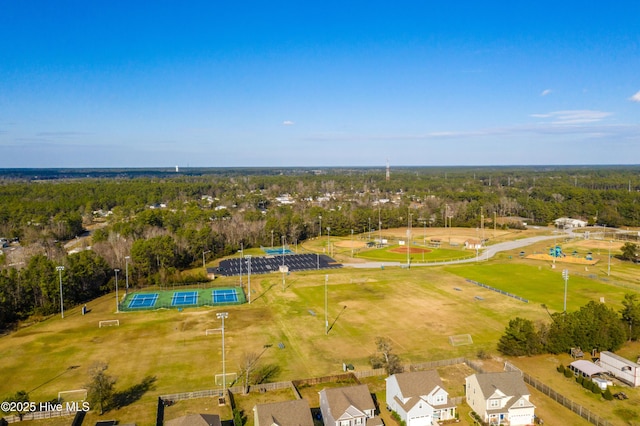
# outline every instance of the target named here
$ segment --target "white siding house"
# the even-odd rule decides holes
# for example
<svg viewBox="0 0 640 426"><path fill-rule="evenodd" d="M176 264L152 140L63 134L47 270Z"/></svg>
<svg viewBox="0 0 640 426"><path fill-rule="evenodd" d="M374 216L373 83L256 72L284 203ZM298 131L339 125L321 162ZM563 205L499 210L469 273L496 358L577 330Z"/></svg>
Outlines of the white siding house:
<svg viewBox="0 0 640 426"><path fill-rule="evenodd" d="M600 358L599 365L608 372L620 380L634 387L640 386L640 364L626 359L614 353L607 351L600 352Z"/></svg>
<svg viewBox="0 0 640 426"><path fill-rule="evenodd" d="M529 400L529 392L519 372L500 372L494 373L474 374L466 378L465 391L467 403L483 420L491 425L534 425L535 407Z"/></svg>
<svg viewBox="0 0 640 426"><path fill-rule="evenodd" d="M389 409L397 413L407 426L428 426L435 425L437 421L455 419L456 406L448 402L448 393L443 387L441 379L436 371L421 371L395 374L386 379L386 398Z"/></svg>
<svg viewBox="0 0 640 426"><path fill-rule="evenodd" d="M382 422L375 414L375 405L367 385L357 385L354 386L324 389L319 392L320 400L320 408L325 426L383 426Z"/></svg>

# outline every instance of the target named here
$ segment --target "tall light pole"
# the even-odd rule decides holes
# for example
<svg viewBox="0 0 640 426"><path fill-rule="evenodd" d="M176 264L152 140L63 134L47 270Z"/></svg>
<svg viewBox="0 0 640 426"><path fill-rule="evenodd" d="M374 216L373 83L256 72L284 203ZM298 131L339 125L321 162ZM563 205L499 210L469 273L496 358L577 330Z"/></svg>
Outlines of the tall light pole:
<svg viewBox="0 0 640 426"><path fill-rule="evenodd" d="M321 233L322 231L322 216L320 215L318 216L319 222L319 232L318 236L319 238L323 235Z"/></svg>
<svg viewBox="0 0 640 426"><path fill-rule="evenodd" d="M282 290L285 291L285 258L284 253L285 253L284 249L285 245L285 237L284 235L281 237L282 243Z"/></svg>
<svg viewBox="0 0 640 426"><path fill-rule="evenodd" d="M203 251L203 268L205 271L206 274L205 254L210 253L210 250L205 250L207 251Z"/></svg>
<svg viewBox="0 0 640 426"><path fill-rule="evenodd" d="M274 242L273 244L274 237L274 230L271 230L271 248L273 248L273 247Z"/></svg>
<svg viewBox="0 0 640 426"><path fill-rule="evenodd" d="M331 228L329 227L327 227L327 255L331 256L330 251L330 232Z"/></svg>
<svg viewBox="0 0 640 426"><path fill-rule="evenodd" d="M120 270L116 268L115 270L114 268L115 276L116 294L116 313L119 313L119 307L118 288L118 273Z"/></svg>
<svg viewBox="0 0 640 426"><path fill-rule="evenodd" d="M130 258L130 256L125 256L125 263L126 281L126 285L125 298L128 293L129 282L128 275L128 265Z"/></svg>
<svg viewBox="0 0 640 426"><path fill-rule="evenodd" d="M243 258L245 258L244 254L243 253L243 243L241 242L240 257L239 263L240 277L240 284L241 288L243 286L242 275L242 266Z"/></svg>
<svg viewBox="0 0 640 426"><path fill-rule="evenodd" d="M216 314L218 319L221 319L222 323L221 333L222 339L222 356L223 378L223 398L226 397L226 376L225 353L225 319L228 318L228 312L220 312Z"/></svg>
<svg viewBox="0 0 640 426"><path fill-rule="evenodd" d="M407 240L407 266L409 269L410 265L410 253L411 235L412 213L408 212L408 219Z"/></svg>
<svg viewBox="0 0 640 426"><path fill-rule="evenodd" d="M368 227L369 241L371 241L371 219L369 216L368 221Z"/></svg>
<svg viewBox="0 0 640 426"><path fill-rule="evenodd" d="M325 277L325 334L328 334L328 287L327 289L328 281L328 274L326 274Z"/></svg>
<svg viewBox="0 0 640 426"><path fill-rule="evenodd" d="M607 276L610 276L611 266L611 241L609 241L608 254L608 263Z"/></svg>
<svg viewBox="0 0 640 426"><path fill-rule="evenodd" d="M248 303L251 304L251 286L250 282L251 272L251 255L247 255L246 254L245 259L247 259L248 269Z"/></svg>
<svg viewBox="0 0 640 426"><path fill-rule="evenodd" d="M564 291L564 312L566 315L567 309L567 289L568 283L569 273L567 269L562 270L562 276L564 280L565 284Z"/></svg>
<svg viewBox="0 0 640 426"><path fill-rule="evenodd" d="M61 314L61 318L64 318L63 294L62 281L62 273L65 269L65 267L63 266L57 266L56 269L59 273L60 293L60 298Z"/></svg>
<svg viewBox="0 0 640 426"><path fill-rule="evenodd" d="M353 258L354 247L353 242L353 237L354 231L355 230L351 229L351 257Z"/></svg>

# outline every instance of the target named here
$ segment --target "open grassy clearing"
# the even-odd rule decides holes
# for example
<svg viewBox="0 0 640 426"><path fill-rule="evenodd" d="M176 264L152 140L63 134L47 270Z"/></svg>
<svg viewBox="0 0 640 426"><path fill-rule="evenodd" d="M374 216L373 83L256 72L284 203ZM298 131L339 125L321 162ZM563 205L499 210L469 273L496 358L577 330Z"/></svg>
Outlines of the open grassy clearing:
<svg viewBox="0 0 640 426"><path fill-rule="evenodd" d="M242 353L261 352L266 344L274 345L260 357L260 364L277 366L280 372L272 380L298 379L340 373L343 362L354 364L357 369L369 368L369 357L375 350L375 336L390 337L403 362L417 362L462 356L474 357L479 349L495 354L495 346L509 320L516 316L548 321L547 312L539 306L545 302L551 311L562 311L563 283L560 268L553 269L544 262L521 259L515 253L499 255L496 260L465 265L429 268L358 270L347 269L316 272L293 273L285 277L284 291L281 274L252 276L252 304L219 308L192 308L115 314L115 294L107 295L88 304L89 314L82 316L79 308L67 310L64 321L57 316L0 338L0 370L4 379L0 384L0 397L26 389L34 401L46 401L56 397L59 390L77 389L86 383L88 369L95 360L109 362L109 373L118 377L117 390L127 390L150 376L156 378L153 388L132 405L99 416L89 413L91 420L116 418L123 422L134 421L141 425L154 423L157 395L215 388L214 375L222 371L219 335L205 336L205 329L221 327L215 312L228 311L225 338L228 372L237 372ZM571 310L602 296L617 309L625 292L638 284L637 265L616 264L609 278L616 283L602 281L600 272L595 280L576 267L570 270L568 306ZM468 283L466 277L532 299L527 304ZM186 412L216 412L217 406L204 398L203 403L181 402L175 407L185 407ZM451 347L448 336L469 333L473 337L474 345ZM325 334L324 304L325 275L327 279L329 334ZM239 277L216 278L215 286L232 286L239 283ZM97 328L99 320L120 319L120 327ZM69 424L69 418L64 422L48 421L31 424ZM455 396L462 383L449 390ZM564 424L583 424L569 419Z"/></svg>

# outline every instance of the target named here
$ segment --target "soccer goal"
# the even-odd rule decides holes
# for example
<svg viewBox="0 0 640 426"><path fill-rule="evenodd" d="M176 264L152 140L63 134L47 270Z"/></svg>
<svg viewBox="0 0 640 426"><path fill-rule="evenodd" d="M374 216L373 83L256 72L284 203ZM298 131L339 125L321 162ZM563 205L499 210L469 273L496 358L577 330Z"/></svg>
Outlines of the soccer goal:
<svg viewBox="0 0 640 426"><path fill-rule="evenodd" d="M226 373L226 378L225 385L228 387L233 386L237 381L237 373ZM219 386L223 386L223 374L216 374L215 377L215 384Z"/></svg>
<svg viewBox="0 0 640 426"><path fill-rule="evenodd" d="M58 392L58 403L69 402L78 402L85 401L87 397L87 389L79 389L75 390L62 391Z"/></svg>
<svg viewBox="0 0 640 426"><path fill-rule="evenodd" d="M220 334L220 333L222 329L220 328L217 328L213 329L206 329L205 331L205 335L207 336L215 334Z"/></svg>
<svg viewBox="0 0 640 426"><path fill-rule="evenodd" d="M99 328L111 326L119 326L119 320L102 320L104 321L99 321Z"/></svg>
<svg viewBox="0 0 640 426"><path fill-rule="evenodd" d="M468 334L463 334L461 335L454 335L449 337L450 344L453 346L471 345L473 342L472 337Z"/></svg>

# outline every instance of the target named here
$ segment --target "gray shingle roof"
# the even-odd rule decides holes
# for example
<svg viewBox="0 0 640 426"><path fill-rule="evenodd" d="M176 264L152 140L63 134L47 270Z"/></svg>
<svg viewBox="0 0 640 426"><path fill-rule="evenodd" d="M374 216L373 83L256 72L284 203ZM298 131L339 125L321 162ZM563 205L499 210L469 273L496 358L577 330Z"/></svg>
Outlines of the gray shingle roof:
<svg viewBox="0 0 640 426"><path fill-rule="evenodd" d="M303 399L295 400L281 402L261 404L256 405L254 409L258 421L261 426L270 426L274 424L281 426L313 426L313 421L310 408L308 402Z"/></svg>
<svg viewBox="0 0 640 426"><path fill-rule="evenodd" d="M362 411L369 410L376 410L367 384L353 386L324 389L320 393L324 393L332 414L335 418L339 418L344 413L352 406Z"/></svg>

